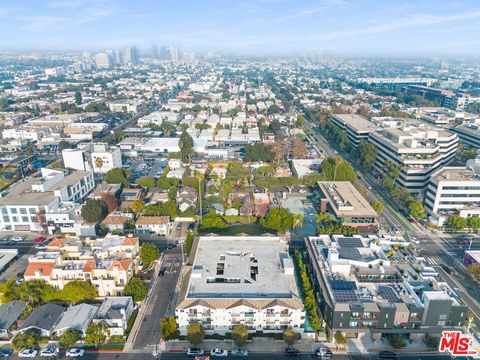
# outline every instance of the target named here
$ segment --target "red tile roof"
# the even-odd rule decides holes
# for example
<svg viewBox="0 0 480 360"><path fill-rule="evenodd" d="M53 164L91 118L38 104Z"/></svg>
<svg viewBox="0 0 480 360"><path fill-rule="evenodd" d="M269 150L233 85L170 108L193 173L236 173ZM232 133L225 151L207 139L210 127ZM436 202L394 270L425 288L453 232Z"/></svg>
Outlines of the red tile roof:
<svg viewBox="0 0 480 360"><path fill-rule="evenodd" d="M53 262L31 262L33 263L29 263L24 273L24 276L35 276L37 271L40 271L40 275L43 276L50 276L51 273L55 265Z"/></svg>

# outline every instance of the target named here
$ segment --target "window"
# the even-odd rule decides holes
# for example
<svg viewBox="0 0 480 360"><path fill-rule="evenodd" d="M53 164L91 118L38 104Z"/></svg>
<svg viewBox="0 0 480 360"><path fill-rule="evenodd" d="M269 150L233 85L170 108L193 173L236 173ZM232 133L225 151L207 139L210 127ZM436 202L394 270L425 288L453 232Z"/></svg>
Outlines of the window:
<svg viewBox="0 0 480 360"><path fill-rule="evenodd" d="M15 221L15 223L18 222L18 217L17 216L13 216L12 218L14 223Z"/></svg>
<svg viewBox="0 0 480 360"><path fill-rule="evenodd" d="M3 221L6 222L10 222L10 219L8 215L4 215L3 217Z"/></svg>
<svg viewBox="0 0 480 360"><path fill-rule="evenodd" d="M8 212L6 207L2 207L1 210L2 214L7 214Z"/></svg>
<svg viewBox="0 0 480 360"><path fill-rule="evenodd" d="M27 214L27 209L25 208L20 208L19 211L20 209L20 214L23 214L21 215L26 214Z"/></svg>
<svg viewBox="0 0 480 360"><path fill-rule="evenodd" d="M387 320L389 316L389 314L386 314L385 317Z"/></svg>
<svg viewBox="0 0 480 360"><path fill-rule="evenodd" d="M15 208L11 208L10 211L12 214L17 214L17 209Z"/></svg>
<svg viewBox="0 0 480 360"><path fill-rule="evenodd" d="M28 216L22 216L21 219L22 217L22 222L29 222L29 220Z"/></svg>
<svg viewBox="0 0 480 360"><path fill-rule="evenodd" d="M36 214L36 209L34 208L29 208L29 213L32 214Z"/></svg>
<svg viewBox="0 0 480 360"><path fill-rule="evenodd" d="M358 324L359 323L355 321L351 321L349 324L350 327L356 327Z"/></svg>

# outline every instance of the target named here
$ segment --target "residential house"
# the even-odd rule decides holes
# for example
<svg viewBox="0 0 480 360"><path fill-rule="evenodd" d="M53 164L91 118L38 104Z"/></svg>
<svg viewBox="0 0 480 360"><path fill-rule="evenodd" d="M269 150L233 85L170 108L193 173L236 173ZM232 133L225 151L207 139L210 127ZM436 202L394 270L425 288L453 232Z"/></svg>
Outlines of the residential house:
<svg viewBox="0 0 480 360"><path fill-rule="evenodd" d="M48 337L52 336L55 327L61 319L65 311L65 307L52 303L48 303L35 308L25 321L15 333L20 333L26 331L30 329L34 329L40 332L41 336Z"/></svg>
<svg viewBox="0 0 480 360"><path fill-rule="evenodd" d="M210 208L214 210L218 215L224 215L224 206L222 204L218 203L213 203Z"/></svg>
<svg viewBox="0 0 480 360"><path fill-rule="evenodd" d="M225 215L228 216L237 216L239 215L239 211L235 208L231 207L233 208L230 208L225 211Z"/></svg>
<svg viewBox="0 0 480 360"><path fill-rule="evenodd" d="M116 231L122 233L124 233L125 229L125 223L130 220L134 221L133 220L134 214L132 213L128 213L114 212L110 214L102 221L102 225L105 225L111 232Z"/></svg>
<svg viewBox="0 0 480 360"><path fill-rule="evenodd" d="M114 297L106 297L100 306L93 320L94 323L104 322L108 325L110 336L117 335L122 336L127 328L129 319L134 311L134 303L132 297L124 296L118 296Z"/></svg>
<svg viewBox="0 0 480 360"><path fill-rule="evenodd" d="M26 302L18 300L13 300L13 301L0 305L0 339L7 339L11 337L12 333L15 329L16 322L24 311L26 307Z"/></svg>
<svg viewBox="0 0 480 360"><path fill-rule="evenodd" d="M70 306L65 312L63 316L55 328L54 333L59 336L71 329L77 330L84 337L88 326L95 316L98 310L98 305L92 305L83 303L75 306Z"/></svg>
<svg viewBox="0 0 480 360"><path fill-rule="evenodd" d="M191 207L195 207L196 206L197 198L197 193L193 188L186 186L180 189L177 193L177 205L181 212L185 211Z"/></svg>
<svg viewBox="0 0 480 360"><path fill-rule="evenodd" d="M171 224L169 216L140 216L136 222L136 234L147 234L164 235L168 235L171 228Z"/></svg>

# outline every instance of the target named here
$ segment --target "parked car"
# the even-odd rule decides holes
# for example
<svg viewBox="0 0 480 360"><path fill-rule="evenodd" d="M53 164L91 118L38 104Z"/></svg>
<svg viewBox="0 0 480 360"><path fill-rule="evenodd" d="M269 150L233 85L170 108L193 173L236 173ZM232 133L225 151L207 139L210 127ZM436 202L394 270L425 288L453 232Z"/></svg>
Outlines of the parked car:
<svg viewBox="0 0 480 360"><path fill-rule="evenodd" d="M215 348L210 351L210 356L214 357L227 357L228 355L228 351L220 348Z"/></svg>
<svg viewBox="0 0 480 360"><path fill-rule="evenodd" d="M25 348L19 352L18 356L22 358L32 358L36 356L38 352L38 351L32 348Z"/></svg>
<svg viewBox="0 0 480 360"><path fill-rule="evenodd" d="M66 352L66 356L71 357L81 357L85 354L85 350L80 348L71 348Z"/></svg>
<svg viewBox="0 0 480 360"><path fill-rule="evenodd" d="M162 267L159 272L159 277L163 277L165 275L166 269L165 267Z"/></svg>
<svg viewBox="0 0 480 360"><path fill-rule="evenodd" d="M39 244L37 243L42 243L46 241L46 238L41 236L39 237L37 237L33 239L33 242Z"/></svg>
<svg viewBox="0 0 480 360"><path fill-rule="evenodd" d="M444 271L448 274L451 275L455 275L455 270L452 268L446 265L443 265L441 266Z"/></svg>
<svg viewBox="0 0 480 360"><path fill-rule="evenodd" d="M55 357L57 352L55 348L53 347L47 347L40 351L40 356L43 357Z"/></svg>
<svg viewBox="0 0 480 360"><path fill-rule="evenodd" d="M300 356L301 354L299 350L294 348L289 347L285 349L285 355L288 356Z"/></svg>
<svg viewBox="0 0 480 360"><path fill-rule="evenodd" d="M38 244L34 247L38 250L44 250L46 249L46 245L44 244Z"/></svg>
<svg viewBox="0 0 480 360"><path fill-rule="evenodd" d="M379 353L379 357L383 359L396 359L397 357L396 353L395 353L391 351L380 351Z"/></svg>
<svg viewBox="0 0 480 360"><path fill-rule="evenodd" d="M237 357L247 357L248 355L248 351L245 349L234 349L231 351L231 355Z"/></svg>
<svg viewBox="0 0 480 360"><path fill-rule="evenodd" d="M199 348L189 348L187 351L187 356L191 357L200 356L204 355L204 350Z"/></svg>
<svg viewBox="0 0 480 360"><path fill-rule="evenodd" d="M0 358L8 358L12 353L14 351L8 348L2 348L4 349L0 349Z"/></svg>
<svg viewBox="0 0 480 360"><path fill-rule="evenodd" d="M421 242L415 237L411 237L411 241L415 244L419 244Z"/></svg>
<svg viewBox="0 0 480 360"><path fill-rule="evenodd" d="M325 347L320 347L315 350L315 355L316 357L320 357L325 359L329 359L332 358L333 354L332 354L331 350Z"/></svg>
<svg viewBox="0 0 480 360"><path fill-rule="evenodd" d="M23 276L21 277L17 277L16 281L15 282L15 283L17 286L25 281L24 277Z"/></svg>
<svg viewBox="0 0 480 360"><path fill-rule="evenodd" d="M24 240L24 237L20 236L15 236L17 237L12 237L11 240L15 242L20 242Z"/></svg>

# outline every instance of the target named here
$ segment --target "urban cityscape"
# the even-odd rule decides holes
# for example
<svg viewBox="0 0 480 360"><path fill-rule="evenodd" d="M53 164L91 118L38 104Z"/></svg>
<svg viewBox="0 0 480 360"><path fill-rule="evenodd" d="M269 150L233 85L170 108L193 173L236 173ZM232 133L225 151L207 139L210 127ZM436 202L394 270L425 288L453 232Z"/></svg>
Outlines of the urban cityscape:
<svg viewBox="0 0 480 360"><path fill-rule="evenodd" d="M478 44L480 3L448 1L441 4L429 0L392 5L380 1L334 0L247 0L229 3L219 0L176 4L98 0L52 0L41 2L29 1L0 5L0 29L7 35L0 43L0 358L168 359L234 357L258 359L480 359L480 56Z"/></svg>

